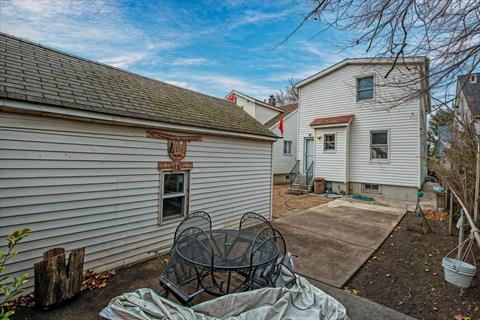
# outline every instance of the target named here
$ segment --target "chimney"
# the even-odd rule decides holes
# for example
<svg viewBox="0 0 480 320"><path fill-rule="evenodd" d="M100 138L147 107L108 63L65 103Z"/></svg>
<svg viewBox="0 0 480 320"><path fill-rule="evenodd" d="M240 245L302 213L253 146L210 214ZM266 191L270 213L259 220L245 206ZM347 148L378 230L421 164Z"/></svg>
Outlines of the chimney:
<svg viewBox="0 0 480 320"><path fill-rule="evenodd" d="M276 107L276 100L274 96L275 95L270 95L268 100L268 104L273 107Z"/></svg>

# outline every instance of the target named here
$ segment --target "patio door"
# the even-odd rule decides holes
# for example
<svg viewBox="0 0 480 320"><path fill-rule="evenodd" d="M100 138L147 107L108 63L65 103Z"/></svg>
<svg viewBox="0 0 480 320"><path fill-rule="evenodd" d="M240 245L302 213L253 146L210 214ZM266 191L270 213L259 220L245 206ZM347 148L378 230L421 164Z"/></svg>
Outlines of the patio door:
<svg viewBox="0 0 480 320"><path fill-rule="evenodd" d="M306 137L304 141L304 166L303 171L306 172L307 170L314 161L314 138L312 137Z"/></svg>

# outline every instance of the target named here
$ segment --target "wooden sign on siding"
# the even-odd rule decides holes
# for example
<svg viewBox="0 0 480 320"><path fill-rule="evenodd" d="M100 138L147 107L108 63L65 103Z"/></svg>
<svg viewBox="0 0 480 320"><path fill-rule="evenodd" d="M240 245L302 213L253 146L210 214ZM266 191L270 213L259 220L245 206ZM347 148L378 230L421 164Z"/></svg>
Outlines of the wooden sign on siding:
<svg viewBox="0 0 480 320"><path fill-rule="evenodd" d="M171 169L174 173L179 172L186 169L190 169L194 166L192 162L182 162L186 155L187 143L193 141L202 141L202 136L179 136L167 134L160 132L151 130L147 130L147 137L152 138L166 140L168 141L168 149L169 155L173 162L168 162L162 161L158 162L158 169Z"/></svg>

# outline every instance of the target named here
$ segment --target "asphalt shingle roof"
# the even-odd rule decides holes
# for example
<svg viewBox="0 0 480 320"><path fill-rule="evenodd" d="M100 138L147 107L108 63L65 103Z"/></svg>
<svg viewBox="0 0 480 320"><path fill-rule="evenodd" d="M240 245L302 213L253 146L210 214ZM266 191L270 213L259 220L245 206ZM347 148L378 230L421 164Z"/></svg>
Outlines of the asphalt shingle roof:
<svg viewBox="0 0 480 320"><path fill-rule="evenodd" d="M14 37L0 32L0 98L5 98L77 109L158 121L167 123L272 137L276 137L273 133L237 106L227 101L159 81L106 65L84 59Z"/></svg>
<svg viewBox="0 0 480 320"><path fill-rule="evenodd" d="M263 125L267 127L267 128L271 128L274 125L280 121L280 118L285 117L292 113L293 112L298 109L298 104L296 103L292 103L294 104L290 104L283 107L284 112L281 113L277 115L273 118L269 120Z"/></svg>
<svg viewBox="0 0 480 320"><path fill-rule="evenodd" d="M355 115L340 115L342 116L325 117L314 119L310 124L310 126L314 127L318 126L331 125L342 124L346 124L350 123L353 119Z"/></svg>

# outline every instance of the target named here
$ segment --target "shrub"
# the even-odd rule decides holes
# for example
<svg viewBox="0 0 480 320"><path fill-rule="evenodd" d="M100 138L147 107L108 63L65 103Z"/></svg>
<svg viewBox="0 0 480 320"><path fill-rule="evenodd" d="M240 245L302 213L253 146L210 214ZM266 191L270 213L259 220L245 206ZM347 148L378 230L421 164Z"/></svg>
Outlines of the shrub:
<svg viewBox="0 0 480 320"><path fill-rule="evenodd" d="M20 287L27 283L28 274L25 274L19 277L15 276L12 277L6 274L6 263L18 254L18 252L14 250L15 246L25 237L27 236L30 229L25 227L24 229L16 230L7 237L7 243L6 252L0 251L0 320L9 320L14 313L14 310L8 310L9 303L12 299L25 290Z"/></svg>

